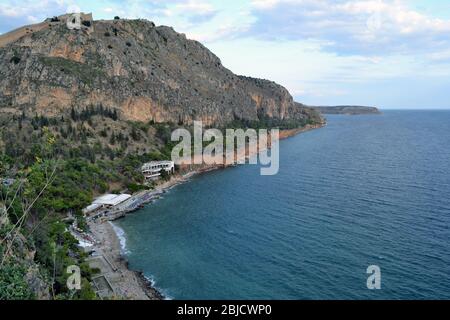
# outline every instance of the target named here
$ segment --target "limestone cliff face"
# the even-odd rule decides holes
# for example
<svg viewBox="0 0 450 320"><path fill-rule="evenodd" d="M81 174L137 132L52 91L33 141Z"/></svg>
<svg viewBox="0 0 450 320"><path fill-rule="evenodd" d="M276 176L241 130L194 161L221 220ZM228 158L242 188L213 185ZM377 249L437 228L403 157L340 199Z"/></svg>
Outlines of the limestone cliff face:
<svg viewBox="0 0 450 320"><path fill-rule="evenodd" d="M101 104L106 108L116 109L123 120L166 122L190 124L193 120L202 120L209 125L222 125L234 120L257 120L262 117L291 120L309 119L315 112L295 103L287 90L274 82L234 75L230 70L223 67L220 60L200 43L193 41L165 26L156 27L153 23L145 20L92 21L87 17L80 30L68 30L65 21L66 17L61 16L58 22L48 20L34 29L29 25L26 32L15 31L14 36L0 37L0 108L14 108L31 114L35 113L56 116L69 112L71 108L82 109L88 106Z"/></svg>

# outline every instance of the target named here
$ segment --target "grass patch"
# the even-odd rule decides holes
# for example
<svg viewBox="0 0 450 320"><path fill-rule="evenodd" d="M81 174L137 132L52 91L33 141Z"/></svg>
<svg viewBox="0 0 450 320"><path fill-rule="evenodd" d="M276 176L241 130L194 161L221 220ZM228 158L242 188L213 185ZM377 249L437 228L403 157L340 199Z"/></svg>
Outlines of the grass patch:
<svg viewBox="0 0 450 320"><path fill-rule="evenodd" d="M59 57L40 57L40 61L45 65L58 70L64 73L75 77L79 79L84 83L89 85L93 84L94 79L106 76L104 72L100 69L87 64L82 63L67 59Z"/></svg>

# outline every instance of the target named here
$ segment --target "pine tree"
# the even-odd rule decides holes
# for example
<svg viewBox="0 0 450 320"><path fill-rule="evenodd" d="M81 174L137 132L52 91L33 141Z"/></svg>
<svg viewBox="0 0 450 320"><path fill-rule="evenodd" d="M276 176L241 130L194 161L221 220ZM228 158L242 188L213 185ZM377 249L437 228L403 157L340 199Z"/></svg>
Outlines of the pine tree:
<svg viewBox="0 0 450 320"><path fill-rule="evenodd" d="M76 112L72 106L71 111L71 117L73 121L77 121L77 116Z"/></svg>
<svg viewBox="0 0 450 320"><path fill-rule="evenodd" d="M114 131L111 135L110 139L110 143L111 145L115 145L116 141L116 137L114 133Z"/></svg>
<svg viewBox="0 0 450 320"><path fill-rule="evenodd" d="M140 135L137 131L135 127L132 127L131 134L132 139L135 141L139 141L140 139Z"/></svg>

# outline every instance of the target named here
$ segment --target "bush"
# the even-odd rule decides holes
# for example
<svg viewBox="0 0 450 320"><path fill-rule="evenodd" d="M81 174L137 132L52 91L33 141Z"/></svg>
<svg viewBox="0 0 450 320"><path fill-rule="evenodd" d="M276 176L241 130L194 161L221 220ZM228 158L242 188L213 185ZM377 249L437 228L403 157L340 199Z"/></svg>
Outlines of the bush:
<svg viewBox="0 0 450 320"><path fill-rule="evenodd" d="M115 20L120 20L120 17L119 16L115 16L114 19Z"/></svg>
<svg viewBox="0 0 450 320"><path fill-rule="evenodd" d="M127 185L127 188L131 193L135 193L139 191L147 189L144 185L142 185L135 183L131 183Z"/></svg>
<svg viewBox="0 0 450 320"><path fill-rule="evenodd" d="M30 290L29 287L24 278L24 274L26 273L26 269L22 266L18 264L14 263L8 263L1 267L0 272L0 300L28 300L34 298L33 294Z"/></svg>
<svg viewBox="0 0 450 320"><path fill-rule="evenodd" d="M162 180L166 181L170 180L170 174L165 170L161 170L161 176L160 176Z"/></svg>
<svg viewBox="0 0 450 320"><path fill-rule="evenodd" d="M99 274L101 273L101 269L100 269L96 267L95 267L91 269L91 273L94 275Z"/></svg>
<svg viewBox="0 0 450 320"><path fill-rule="evenodd" d="M15 56L14 56L10 59L10 63L18 64L21 60L19 57Z"/></svg>
<svg viewBox="0 0 450 320"><path fill-rule="evenodd" d="M170 127L163 124L160 124L156 125L156 135L164 144L168 144L171 140L171 135L172 131Z"/></svg>

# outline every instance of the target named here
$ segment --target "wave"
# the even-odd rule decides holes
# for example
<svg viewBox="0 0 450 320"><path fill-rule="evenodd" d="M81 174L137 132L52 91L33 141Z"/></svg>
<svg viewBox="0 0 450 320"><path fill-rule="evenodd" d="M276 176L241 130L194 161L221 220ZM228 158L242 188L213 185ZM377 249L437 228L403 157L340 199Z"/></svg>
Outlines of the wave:
<svg viewBox="0 0 450 320"><path fill-rule="evenodd" d="M110 221L109 222L113 229L117 237L118 237L122 253L127 254L131 253L130 252L127 248L127 243L125 231L121 228Z"/></svg>
<svg viewBox="0 0 450 320"><path fill-rule="evenodd" d="M164 290L156 286L156 282L153 276L151 276L143 275L146 280L150 283L151 287L158 291L164 298L164 300L174 300L174 298L169 295L166 290Z"/></svg>

